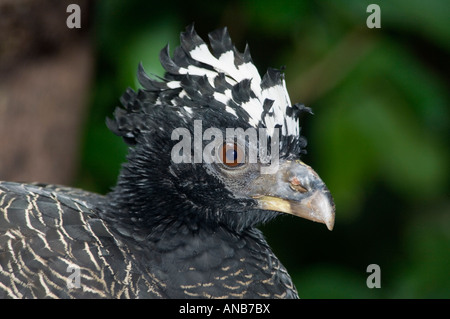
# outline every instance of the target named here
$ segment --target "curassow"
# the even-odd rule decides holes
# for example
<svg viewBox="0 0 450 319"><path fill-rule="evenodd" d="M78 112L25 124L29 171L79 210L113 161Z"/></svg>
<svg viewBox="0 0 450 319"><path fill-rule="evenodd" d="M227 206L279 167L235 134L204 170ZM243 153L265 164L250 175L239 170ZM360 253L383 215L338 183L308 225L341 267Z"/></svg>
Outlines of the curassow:
<svg viewBox="0 0 450 319"><path fill-rule="evenodd" d="M300 160L307 141L300 135L299 112L311 110L300 104L291 104L282 71L271 69L261 78L253 63L247 46L243 53L236 50L225 27L209 34L210 48L190 25L181 35L181 46L175 49L171 58L168 46L160 52L160 60L167 73L161 78L148 76L139 64L138 75L142 90L126 90L112 119L107 119L107 126L129 145L129 153L113 190L104 196L73 188L52 185L0 182L0 298L298 298L297 291L287 271L274 254L256 226L269 221L281 213L292 214L325 224L331 230L334 224L334 205L330 192L314 170Z"/></svg>

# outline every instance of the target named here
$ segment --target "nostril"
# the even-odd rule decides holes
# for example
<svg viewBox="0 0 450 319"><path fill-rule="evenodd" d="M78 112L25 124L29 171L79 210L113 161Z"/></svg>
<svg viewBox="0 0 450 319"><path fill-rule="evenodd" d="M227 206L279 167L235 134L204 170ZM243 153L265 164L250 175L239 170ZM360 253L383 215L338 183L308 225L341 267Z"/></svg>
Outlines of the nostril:
<svg viewBox="0 0 450 319"><path fill-rule="evenodd" d="M301 193L303 193L307 192L307 189L304 187L303 186L298 178L294 176L289 179L290 184L290 188Z"/></svg>

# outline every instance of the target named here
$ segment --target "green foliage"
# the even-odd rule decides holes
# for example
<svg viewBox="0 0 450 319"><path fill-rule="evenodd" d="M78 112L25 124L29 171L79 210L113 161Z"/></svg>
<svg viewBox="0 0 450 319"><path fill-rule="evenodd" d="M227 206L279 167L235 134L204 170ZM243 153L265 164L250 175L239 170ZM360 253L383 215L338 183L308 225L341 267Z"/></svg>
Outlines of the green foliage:
<svg viewBox="0 0 450 319"><path fill-rule="evenodd" d="M381 29L366 28L367 7L372 1L239 1L225 2L174 1L168 2L136 1L97 1L95 28L98 56L96 81L93 88L91 115L86 129L84 154L79 179L79 185L104 193L113 186L121 163L125 159L126 149L121 140L107 130L103 120L111 114L126 87L138 88L135 76L137 65L141 60L148 73L163 74L157 58L160 49L168 42L174 47L178 44L178 35L184 26L194 21L201 36L218 27L227 25L240 50L248 40L255 63L262 73L267 66L287 65L286 76L289 91L294 102L303 102L312 108L315 115L302 118L302 132L309 140L308 155L303 159L316 169L329 186L337 206L335 230L330 234L322 227L291 219L282 219L263 228L276 253L287 267L295 280L302 298L450 298L450 285L448 271L450 261L449 138L449 106L448 65L450 30L448 22L449 4L445 1L378 1L381 11ZM366 288L366 266L372 263L380 264L382 274L382 288Z"/></svg>

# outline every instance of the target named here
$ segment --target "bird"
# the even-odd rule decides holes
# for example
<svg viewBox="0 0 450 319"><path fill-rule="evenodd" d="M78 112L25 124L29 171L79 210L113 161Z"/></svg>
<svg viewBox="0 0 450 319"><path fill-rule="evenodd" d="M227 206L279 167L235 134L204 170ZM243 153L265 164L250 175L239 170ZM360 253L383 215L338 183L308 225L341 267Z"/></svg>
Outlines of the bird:
<svg viewBox="0 0 450 319"><path fill-rule="evenodd" d="M252 59L247 43L243 52L237 51L226 26L210 32L208 45L197 33L193 24L180 33L180 45L171 52L168 44L160 51L159 59L166 73L162 76L148 74L140 62L136 72L141 88L125 90L111 118L106 119L106 126L127 144L128 150L126 161L121 166L116 185L104 195L62 185L0 181L0 298L205 298L220 299L299 298L299 293L287 270L276 256L258 227L283 214L294 215L325 224L330 231L334 228L335 204L328 188L316 172L300 159L306 151L306 139L300 132L299 114L312 111L301 103L291 104L287 90L283 69L270 68L261 77Z"/></svg>

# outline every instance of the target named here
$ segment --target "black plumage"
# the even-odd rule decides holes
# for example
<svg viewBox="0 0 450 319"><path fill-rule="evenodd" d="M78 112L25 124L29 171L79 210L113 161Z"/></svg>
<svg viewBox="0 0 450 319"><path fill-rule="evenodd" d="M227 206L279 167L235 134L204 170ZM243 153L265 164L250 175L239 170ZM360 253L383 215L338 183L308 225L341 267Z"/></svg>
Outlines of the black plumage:
<svg viewBox="0 0 450 319"><path fill-rule="evenodd" d="M314 171L298 159L307 142L299 135L298 116L301 110L310 110L299 103L291 106L281 71L271 70L261 79L254 66L247 46L244 53L237 52L225 27L209 34L213 54L191 26L181 35L181 46L176 48L172 59L166 46L159 56L167 74L161 79L147 75L140 64L138 68L138 78L143 88L137 91L128 88L120 99L122 106L115 110L113 119L107 119L107 126L130 146L127 162L123 164L117 184L109 194L103 196L76 189L52 185L0 182L0 297L23 298L297 298L297 291L287 271L273 253L257 226L272 219L280 213L288 213L324 223L331 229L334 222L334 205L329 191ZM221 133L225 140L201 139L192 143L191 153L208 146L223 147L231 145L235 158L244 150L243 161L229 166L223 157L215 162L175 162L173 148L180 141L172 136L179 129L195 137L198 132L194 124L199 121L203 124L202 134L209 128L215 128L215 135ZM277 169L270 174L262 173L270 164L261 161L251 162L248 154L259 149L261 142L230 140L226 134L228 128L266 129L268 146L278 138L279 158ZM217 150L212 156L221 157Z"/></svg>

